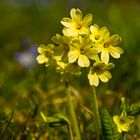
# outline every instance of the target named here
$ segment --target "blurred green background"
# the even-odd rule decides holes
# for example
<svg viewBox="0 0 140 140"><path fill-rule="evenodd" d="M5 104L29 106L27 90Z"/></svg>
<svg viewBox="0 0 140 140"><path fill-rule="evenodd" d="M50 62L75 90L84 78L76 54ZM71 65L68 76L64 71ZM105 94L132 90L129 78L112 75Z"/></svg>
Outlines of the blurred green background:
<svg viewBox="0 0 140 140"><path fill-rule="evenodd" d="M19 134L26 119L30 112L36 113L36 109L45 110L50 115L57 111L63 112L64 108L62 106L65 102L63 91L63 86L58 82L60 77L50 68L45 68L44 66L38 65L35 59L36 55L36 47L42 43L46 44L51 42L51 37L57 33L62 33L62 26L60 22L63 17L69 17L69 12L71 8L80 8L84 15L88 13L93 13L93 24L97 24L101 27L106 26L112 34L118 34L122 37L122 41L120 45L124 50L124 53L119 60L112 60L116 66L112 71L112 78L108 84L102 84L98 87L97 92L102 95L102 99L101 104L105 104L112 112L115 107L117 111L116 102L119 106L119 100L121 96L125 96L130 103L136 102L140 102L140 13L140 0L71 0L1 0L0 3L0 125L1 123L0 129L3 130L5 126L6 120L5 118L14 110L19 110L15 112L15 120L11 129L16 127L11 134L10 129L7 133L7 137L12 135ZM82 78L76 78L71 84L80 92L84 105L88 106L88 94L89 89L87 80L84 74ZM18 129L17 124L21 124ZM38 121L36 118L35 120L38 125ZM32 126L35 123L31 121ZM37 132L43 132L43 129Z"/></svg>

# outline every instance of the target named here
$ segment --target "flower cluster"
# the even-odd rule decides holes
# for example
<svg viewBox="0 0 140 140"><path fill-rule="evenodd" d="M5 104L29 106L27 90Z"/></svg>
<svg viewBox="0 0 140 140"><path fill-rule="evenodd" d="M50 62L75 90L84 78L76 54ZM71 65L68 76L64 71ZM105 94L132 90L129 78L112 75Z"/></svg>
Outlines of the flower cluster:
<svg viewBox="0 0 140 140"><path fill-rule="evenodd" d="M45 63L47 67L50 63L54 62L56 63L56 67L61 71L61 74L71 73L74 74L81 74L80 69L83 68L87 68L89 72L87 77L88 77L90 85L98 86L99 84L99 79L103 82L108 82L111 77L111 73L108 71L114 67L114 64L110 63L109 64L110 55L114 58L119 58L122 53L123 53L123 49L117 46L120 43L121 39L118 34L110 36L110 33L106 27L99 28L97 24L91 25L92 21L92 14L87 14L87 15L83 17L82 12L78 9L72 8L70 12L70 14L71 18L65 17L63 18L61 22L64 27L62 31L64 35L56 34L56 35L52 37L53 44L48 44L47 46L43 45L40 45L38 49L39 55L37 58L38 63L41 64ZM50 61L53 60L55 61Z"/></svg>

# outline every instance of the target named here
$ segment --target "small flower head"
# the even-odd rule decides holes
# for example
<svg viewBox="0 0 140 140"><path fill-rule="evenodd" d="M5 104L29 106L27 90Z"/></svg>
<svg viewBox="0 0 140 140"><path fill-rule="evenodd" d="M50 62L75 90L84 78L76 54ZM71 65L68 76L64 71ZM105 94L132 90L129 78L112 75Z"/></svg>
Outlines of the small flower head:
<svg viewBox="0 0 140 140"><path fill-rule="evenodd" d="M71 18L68 18L66 17L62 19L61 23L65 26L63 30L64 35L69 36L75 36L82 35L86 35L90 33L88 25L89 26L91 24L92 20L92 16L91 14L87 14L83 19L82 12L78 9L72 8L70 12L70 14Z"/></svg>
<svg viewBox="0 0 140 140"><path fill-rule="evenodd" d="M117 126L118 132L120 133L124 132L128 132L130 129L130 123L131 125L134 121L134 117L132 116L127 116L126 112L124 110L119 117L119 115L117 115L113 116L113 119L115 123Z"/></svg>
<svg viewBox="0 0 140 140"><path fill-rule="evenodd" d="M63 56L61 57L62 61L67 61L67 55L69 51L70 47L69 46L71 39L70 37L62 36L58 34L55 34L57 35L52 37L52 41L58 45L54 47L54 55L59 56Z"/></svg>
<svg viewBox="0 0 140 140"><path fill-rule="evenodd" d="M112 36L105 40L101 50L101 59L104 63L108 63L109 61L109 53L112 57L116 58L120 58L120 56L123 52L123 49L119 47L115 46L118 45L121 40L122 39L118 36L120 35L112 35Z"/></svg>
<svg viewBox="0 0 140 140"><path fill-rule="evenodd" d="M101 61L107 64L109 61L109 55L110 55L115 58L120 58L120 55L124 52L122 51L124 50L119 47L115 45L118 45L120 43L121 39L118 34L110 36L110 34L106 27L102 27L100 30L99 27L96 25L90 27L91 32L90 39L94 42L96 47L98 48L99 52L101 52Z"/></svg>
<svg viewBox="0 0 140 140"><path fill-rule="evenodd" d="M49 64L49 62L53 56L53 53L52 48L55 46L51 44L46 45L48 46L42 45L40 45L38 49L39 55L37 56L37 60L39 64L41 64L45 63L47 67Z"/></svg>
<svg viewBox="0 0 140 140"><path fill-rule="evenodd" d="M88 77L90 85L98 86L99 84L99 79L103 82L108 82L111 77L112 77L110 72L108 70L112 69L114 66L112 63L106 64L103 63L99 61L97 62L95 62L91 68L89 72Z"/></svg>
<svg viewBox="0 0 140 140"><path fill-rule="evenodd" d="M83 38L85 39L78 40L78 39L73 41L70 45L70 50L68 54L68 59L69 63L73 63L77 61L75 60L78 60L78 65L81 67L89 67L90 65L90 59L95 59L95 55L96 57L98 52L96 48L94 48L93 44L89 39Z"/></svg>
<svg viewBox="0 0 140 140"><path fill-rule="evenodd" d="M90 30L91 32L90 36L89 36L92 41L97 45L94 46L98 46L103 43L104 38L104 34L108 31L106 27L102 27L101 30L98 25L94 24L93 26L90 26Z"/></svg>

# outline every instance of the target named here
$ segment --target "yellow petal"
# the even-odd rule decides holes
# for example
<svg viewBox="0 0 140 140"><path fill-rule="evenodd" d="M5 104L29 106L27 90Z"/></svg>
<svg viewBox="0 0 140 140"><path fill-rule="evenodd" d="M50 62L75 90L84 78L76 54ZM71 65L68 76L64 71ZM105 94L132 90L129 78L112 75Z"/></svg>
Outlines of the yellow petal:
<svg viewBox="0 0 140 140"><path fill-rule="evenodd" d="M112 35L109 40L109 41L112 45L116 45L120 43L121 42L121 38L117 33L116 35Z"/></svg>
<svg viewBox="0 0 140 140"><path fill-rule="evenodd" d="M116 66L112 63L108 63L110 64L106 64L104 68L105 70L109 70L115 67Z"/></svg>
<svg viewBox="0 0 140 140"><path fill-rule="evenodd" d="M87 51L86 55L87 54L89 56L96 55L98 53L98 49L94 48L88 48Z"/></svg>
<svg viewBox="0 0 140 140"><path fill-rule="evenodd" d="M38 57L36 58L39 64L47 63L48 62L48 58L45 57L45 55L38 55L40 56L36 56Z"/></svg>
<svg viewBox="0 0 140 140"><path fill-rule="evenodd" d="M121 131L125 131L125 132L129 131L129 126L126 124L122 124L118 127L120 127Z"/></svg>
<svg viewBox="0 0 140 140"><path fill-rule="evenodd" d="M72 18L74 21L79 23L82 19L82 12L78 9L72 8L70 12L70 14Z"/></svg>
<svg viewBox="0 0 140 140"><path fill-rule="evenodd" d="M125 121L125 123L129 125L134 122L134 117L132 116L128 116Z"/></svg>
<svg viewBox="0 0 140 140"><path fill-rule="evenodd" d="M106 71L102 74L98 75L100 80L103 82L108 82L109 78L110 80L111 78L112 77L110 72L108 71Z"/></svg>
<svg viewBox="0 0 140 140"><path fill-rule="evenodd" d="M72 25L72 19L68 18L63 18L61 22L63 26L64 25L66 27L70 28Z"/></svg>
<svg viewBox="0 0 140 140"><path fill-rule="evenodd" d="M90 26L90 29L91 33L96 34L98 33L99 29L98 25L94 24L93 26Z"/></svg>
<svg viewBox="0 0 140 140"><path fill-rule="evenodd" d="M80 55L78 59L78 65L81 67L89 67L90 63L89 58L85 55Z"/></svg>
<svg viewBox="0 0 140 140"><path fill-rule="evenodd" d="M115 123L115 124L119 124L120 122L120 116L119 115L115 115L114 117L113 115L113 119Z"/></svg>
<svg viewBox="0 0 140 140"><path fill-rule="evenodd" d="M99 56L97 55L90 55L88 56L91 60L100 61Z"/></svg>
<svg viewBox="0 0 140 140"><path fill-rule="evenodd" d="M110 33L106 27L102 27L100 30L100 37L105 41L109 39L110 35Z"/></svg>
<svg viewBox="0 0 140 140"><path fill-rule="evenodd" d="M45 50L46 52L46 46L42 44L38 47L38 51L40 54L44 52Z"/></svg>
<svg viewBox="0 0 140 140"><path fill-rule="evenodd" d="M104 49L101 53L101 61L105 63L106 65L109 61L109 54L107 50L108 49Z"/></svg>
<svg viewBox="0 0 140 140"><path fill-rule="evenodd" d="M98 86L99 84L99 79L96 73L92 74L91 75L91 70L88 75L88 77L90 85Z"/></svg>
<svg viewBox="0 0 140 140"><path fill-rule="evenodd" d="M78 34L77 30L76 30L69 28L64 28L63 30L63 34L66 36L70 36L71 37L79 35Z"/></svg>
<svg viewBox="0 0 140 140"><path fill-rule="evenodd" d="M91 32L90 31L88 27L82 27L78 32L79 34L83 35L87 35Z"/></svg>
<svg viewBox="0 0 140 140"><path fill-rule="evenodd" d="M76 61L80 54L79 50L72 50L74 51L69 51L68 55L68 59L69 63L74 63Z"/></svg>
<svg viewBox="0 0 140 140"><path fill-rule="evenodd" d="M120 126L117 126L117 129L119 133L122 133L122 130Z"/></svg>
<svg viewBox="0 0 140 140"><path fill-rule="evenodd" d="M123 49L119 47L117 47L109 46L108 49L111 56L115 58L120 58L120 56L123 52Z"/></svg>
<svg viewBox="0 0 140 140"><path fill-rule="evenodd" d="M92 22L92 14L87 14L83 19L83 25L85 26L89 26Z"/></svg>
<svg viewBox="0 0 140 140"><path fill-rule="evenodd" d="M54 36L51 38L53 42L60 45L61 43L62 45L61 40L61 35L57 34L55 35L57 36Z"/></svg>
<svg viewBox="0 0 140 140"><path fill-rule="evenodd" d="M98 75L100 80L103 82L108 82L108 78L106 76L102 75Z"/></svg>

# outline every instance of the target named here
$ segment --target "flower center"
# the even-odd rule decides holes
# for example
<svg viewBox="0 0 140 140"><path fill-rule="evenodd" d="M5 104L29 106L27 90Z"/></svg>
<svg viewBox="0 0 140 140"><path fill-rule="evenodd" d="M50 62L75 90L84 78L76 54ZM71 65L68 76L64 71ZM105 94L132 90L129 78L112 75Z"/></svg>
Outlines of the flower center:
<svg viewBox="0 0 140 140"><path fill-rule="evenodd" d="M51 56L52 58L52 55L50 51L46 51L45 54L45 56L50 58Z"/></svg>
<svg viewBox="0 0 140 140"><path fill-rule="evenodd" d="M95 40L98 40L99 39L99 35L96 35L95 38Z"/></svg>
<svg viewBox="0 0 140 140"><path fill-rule="evenodd" d="M85 54L85 49L81 48L80 50L81 54Z"/></svg>
<svg viewBox="0 0 140 140"><path fill-rule="evenodd" d="M96 73L99 72L99 68L97 67L95 67L94 70Z"/></svg>
<svg viewBox="0 0 140 140"><path fill-rule="evenodd" d="M125 119L120 119L120 123L123 124L125 123Z"/></svg>
<svg viewBox="0 0 140 140"><path fill-rule="evenodd" d="M104 71L101 67L97 66L95 67L94 67L93 71L98 74L98 75L103 73Z"/></svg>
<svg viewBox="0 0 140 140"><path fill-rule="evenodd" d="M109 43L104 43L103 47L104 45L104 48L107 48L109 45Z"/></svg>
<svg viewBox="0 0 140 140"><path fill-rule="evenodd" d="M69 51L69 46L66 44L64 44L64 49L65 51Z"/></svg>
<svg viewBox="0 0 140 140"><path fill-rule="evenodd" d="M81 29L82 25L80 24L78 24L77 27L77 29Z"/></svg>

